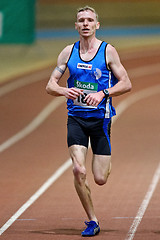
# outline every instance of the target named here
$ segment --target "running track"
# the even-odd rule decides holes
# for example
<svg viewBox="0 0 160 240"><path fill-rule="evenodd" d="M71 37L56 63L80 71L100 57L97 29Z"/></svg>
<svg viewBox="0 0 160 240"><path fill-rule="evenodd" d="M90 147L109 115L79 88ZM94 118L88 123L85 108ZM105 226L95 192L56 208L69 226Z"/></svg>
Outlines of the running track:
<svg viewBox="0 0 160 240"><path fill-rule="evenodd" d="M15 79L0 86L0 107L1 111L0 120L1 133L0 140L0 238L8 240L46 239L59 240L81 239L80 233L83 228L86 217L74 189L72 171L66 143L66 130L67 112L64 98L55 98L46 94L45 88L53 67L49 68ZM117 109L118 116L114 118L112 128L112 172L107 184L103 187L95 186L90 169L90 162L91 153L89 149L87 162L88 176L96 212L102 229L100 234L94 239L127 240L156 240L160 239L160 206L159 202L160 190L160 123L160 50L158 46L153 49L146 48L120 52L121 59L128 72L133 84L133 89L131 93L114 99L114 104ZM65 84L65 76L62 80L62 84Z"/></svg>

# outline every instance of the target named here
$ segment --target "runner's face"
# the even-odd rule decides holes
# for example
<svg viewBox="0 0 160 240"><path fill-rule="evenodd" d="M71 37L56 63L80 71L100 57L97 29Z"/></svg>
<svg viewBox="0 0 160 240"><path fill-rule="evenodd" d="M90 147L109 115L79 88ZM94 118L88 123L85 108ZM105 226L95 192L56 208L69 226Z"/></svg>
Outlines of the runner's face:
<svg viewBox="0 0 160 240"><path fill-rule="evenodd" d="M78 31L80 35L84 37L88 37L94 35L96 31L99 27L99 22L97 22L96 15L95 13L89 10L85 11L83 11L78 13L77 16L77 22L75 23L75 27Z"/></svg>

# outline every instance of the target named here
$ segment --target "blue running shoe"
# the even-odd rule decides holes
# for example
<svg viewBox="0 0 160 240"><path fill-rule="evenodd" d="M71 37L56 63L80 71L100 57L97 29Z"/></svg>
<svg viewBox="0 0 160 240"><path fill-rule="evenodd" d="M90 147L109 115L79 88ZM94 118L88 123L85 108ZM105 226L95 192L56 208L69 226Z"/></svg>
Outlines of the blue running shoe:
<svg viewBox="0 0 160 240"><path fill-rule="evenodd" d="M80 234L84 237L91 236L95 236L96 235L100 232L100 228L98 224L94 221L87 222L86 220L85 224L87 225L87 228Z"/></svg>

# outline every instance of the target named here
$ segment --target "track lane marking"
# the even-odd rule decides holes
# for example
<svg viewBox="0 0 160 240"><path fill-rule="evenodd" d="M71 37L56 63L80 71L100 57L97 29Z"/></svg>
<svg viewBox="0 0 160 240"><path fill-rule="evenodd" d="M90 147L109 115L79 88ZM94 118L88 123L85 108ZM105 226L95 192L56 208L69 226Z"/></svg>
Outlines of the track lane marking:
<svg viewBox="0 0 160 240"><path fill-rule="evenodd" d="M0 152L2 152L10 147L14 144L22 139L28 135L32 132L44 122L44 121L52 112L53 111L62 104L65 100L63 97L60 97L55 99L44 108L35 119L31 120L33 121L23 129L16 134L11 137L0 145ZM133 69L129 70L128 73L131 79L133 76L133 78L142 76L147 75L152 75L156 73L160 72L160 65L159 63L157 64L150 65L150 67L146 66L140 67ZM17 88L22 86L19 80L17 81L19 85L17 85L13 83L14 88L12 89L9 83L9 88L2 88L0 92L0 96L4 94L9 93L8 91L15 90L17 86ZM27 77L23 86L24 86L33 82L28 82ZM138 97L142 98L141 97L139 94L139 96L135 95ZM120 105L125 105L124 103ZM150 94L149 91L148 94ZM36 81L38 80L33 80ZM137 94L139 93L134 93ZM134 100L134 95L133 98ZM46 117L45 115L46 113Z"/></svg>
<svg viewBox="0 0 160 240"><path fill-rule="evenodd" d="M71 159L68 159L45 183L41 186L37 192L33 194L29 200L8 220L0 229L0 235L2 235L17 219L20 216L49 188L72 164ZM131 95L121 102L117 107L118 116L114 118L113 124L114 124L124 111L128 109L132 104L146 97L147 97L160 93L160 84L150 88L148 88ZM135 217L134 224L137 227L132 228L132 225L128 233L130 235L134 235L140 222L141 221L145 211L146 210L151 198L159 180L160 174L160 163L159 166L154 176L151 184L150 185L149 190L146 195L139 209L144 209L141 212L142 215L137 218L137 216ZM147 198L147 204L144 204L146 200L146 196ZM129 239L124 239L126 240L130 240L134 238L127 238Z"/></svg>
<svg viewBox="0 0 160 240"><path fill-rule="evenodd" d="M32 120L28 125L16 134L11 137L0 145L0 152L2 152L4 151L16 143L24 138L31 133L36 129L48 118L50 114L58 108L61 104L65 102L65 98L63 97L58 97L60 98L56 98L49 103L37 116L37 117Z"/></svg>
<svg viewBox="0 0 160 240"><path fill-rule="evenodd" d="M127 240L132 240L134 237L138 227L141 221L148 206L154 192L156 188L160 178L160 162L155 172L150 185L146 194L137 213L136 217L135 217L133 222L129 230L126 238L124 239Z"/></svg>
<svg viewBox="0 0 160 240"><path fill-rule="evenodd" d="M71 159L68 159L40 188L12 217L0 228L0 235L12 225L16 219L44 193L65 171L71 166ZM142 99L143 98L150 96L154 94L159 93L160 88L160 84L151 88L148 88L133 94L120 103L117 107L118 117L113 118L113 123L115 123L119 116L132 104ZM53 110L50 109L55 109L62 103L58 103L60 98L58 98L58 100L54 106L53 101L57 100L55 99L32 121L34 126L38 126L44 121L42 121L38 118L37 117L41 117L45 120L47 117L44 116L45 111L45 109L48 117ZM133 69L129 72L131 76L133 73L133 77L140 77L141 75L145 75L144 71L148 69L148 67L142 67L134 69ZM5 91L3 87L3 91L0 91L0 96L4 95L5 94L22 86L19 81L18 87L14 85L13 84L11 88L7 88ZM25 133L27 132L27 135L31 132L35 129L33 128L31 123L25 128L25 130L19 131ZM155 63L151 69L150 68L149 74L152 74L156 72L159 72L160 68L159 69L159 64L156 64L156 68L154 67ZM2 152L4 150L15 143L13 140L15 135L10 138L10 142L7 147L6 147L4 143L0 146L1 148L3 144ZM18 132L16 142L25 137L26 135L20 136ZM148 202L148 205L150 200L153 193L153 191L151 191L152 193ZM24 85L23 86L27 85L28 81L26 80ZM135 233L137 228L138 226L137 225L136 229L134 227L134 235ZM135 73L137 69L137 75L135 76ZM29 133L26 130L27 128L29 129ZM34 124L38 121L38 125Z"/></svg>
<svg viewBox="0 0 160 240"><path fill-rule="evenodd" d="M135 69L130 69L127 71L129 75L130 76L134 78L143 76L156 74L160 72L160 63L155 63L157 64L151 64L147 66L147 65L139 67L133 68Z"/></svg>
<svg viewBox="0 0 160 240"><path fill-rule="evenodd" d="M72 163L71 159L68 159L61 167L57 169L57 170L35 193L31 196L27 202L22 205L22 206L0 229L0 235L2 235L17 219L17 218L21 216L23 212L27 210L44 192L62 175L71 165Z"/></svg>
<svg viewBox="0 0 160 240"><path fill-rule="evenodd" d="M26 76L20 77L16 80L12 82L8 83L5 83L7 84L1 87L0 88L0 97L1 97L11 92L20 88L36 82L44 80L48 74L48 69L46 69L42 70L43 71L33 73Z"/></svg>
<svg viewBox="0 0 160 240"><path fill-rule="evenodd" d="M45 69L39 72L35 72L31 74L24 76L20 77L19 76L17 80L13 81L15 82L6 83L6 85L0 87L0 97L4 96L4 95L9 93L17 89L33 83L36 82L40 81L46 78L47 77L48 79L48 74L49 70L47 69ZM121 59L124 60L131 60L138 56L138 58L143 57L147 57L155 55L159 55L159 54L158 50L156 53L155 51L153 55L153 52L143 52L143 55L141 52L135 53L135 52L127 54L127 53L122 54ZM149 67L156 65L154 64L150 65L144 70L149 69L151 68ZM133 74L135 70L136 71L137 68L135 68L134 70L133 68ZM129 72L130 70L126 71ZM155 64L158 65L160 64ZM159 69L158 67L157 69ZM132 70L131 71L132 73Z"/></svg>
<svg viewBox="0 0 160 240"><path fill-rule="evenodd" d="M120 57L123 61L128 60L133 60L137 59L135 60L142 58L149 58L150 56L154 57L156 56L160 56L159 46L158 48L154 48L153 50L149 52L147 49L147 51L141 50L136 52L135 53L132 49L130 53L130 51L124 51L124 52L121 50L119 50L120 53Z"/></svg>
<svg viewBox="0 0 160 240"><path fill-rule="evenodd" d="M150 97L153 95L159 94L160 92L160 84L141 90L135 93L130 95L125 99L120 102L116 108L117 115L113 117L113 124L127 108L138 101L139 101L145 98Z"/></svg>

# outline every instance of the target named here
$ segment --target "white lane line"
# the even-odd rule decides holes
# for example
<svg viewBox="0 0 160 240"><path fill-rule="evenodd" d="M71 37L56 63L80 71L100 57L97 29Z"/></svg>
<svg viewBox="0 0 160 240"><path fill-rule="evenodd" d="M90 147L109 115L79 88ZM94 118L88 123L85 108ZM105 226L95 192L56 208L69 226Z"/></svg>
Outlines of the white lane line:
<svg viewBox="0 0 160 240"><path fill-rule="evenodd" d="M4 231L5 231L16 221L18 217L22 215L22 213L32 205L47 189L63 174L71 165L72 164L71 159L68 159L51 177L45 182L33 196L24 204L22 206L5 224L0 228L0 235L2 235Z"/></svg>
<svg viewBox="0 0 160 240"><path fill-rule="evenodd" d="M143 201L131 226L128 233L126 238L124 239L127 240L132 240L134 237L138 227L148 206L151 199L156 188L160 178L160 162L156 170L151 183L145 196Z"/></svg>
<svg viewBox="0 0 160 240"><path fill-rule="evenodd" d="M152 87L141 90L135 93L130 95L124 100L120 102L116 108L117 115L113 118L113 124L127 108L138 101L148 97L152 97L150 96L155 95L160 93L160 84L159 84L157 85L156 85Z"/></svg>
<svg viewBox="0 0 160 240"><path fill-rule="evenodd" d="M31 206L50 186L70 167L72 163L71 164L71 159L68 159L53 175L49 178L31 198L14 214L0 229L0 235L10 227L19 216L23 214L25 210ZM121 114L135 102L149 96L156 94L160 92L160 85L156 86L152 87L154 88L148 88L144 90L140 91L132 96L130 96L123 101L121 105L121 102L117 107L118 117L114 118L113 117L114 121L113 123L115 123L117 119L121 116ZM155 91L155 88L159 90ZM138 95L138 99L137 101L137 97ZM149 200L151 199L151 196L150 198ZM152 196L153 192L151 195ZM149 201L148 202L149 205Z"/></svg>
<svg viewBox="0 0 160 240"><path fill-rule="evenodd" d="M159 73L160 71L160 63L155 63L157 64L153 64L146 66L147 65L139 67L138 67L134 69L129 69L128 72L129 76L134 78L143 76L147 76Z"/></svg>
<svg viewBox="0 0 160 240"><path fill-rule="evenodd" d="M9 93L15 90L25 86L42 80L46 78L48 78L48 74L49 70L47 69L45 69L40 72L36 72L26 76L18 78L17 80L0 87L0 97L4 96L4 95ZM160 72L160 64L158 63L156 64L150 64L149 66L145 66L128 70L128 73L130 77L138 77L142 75L148 75ZM131 59L134 58L134 54L135 55L134 53L132 58L132 55L129 55L131 57L128 57L128 55L125 55L121 58Z"/></svg>
<svg viewBox="0 0 160 240"><path fill-rule="evenodd" d="M9 93L15 90L25 86L33 83L39 81L44 80L47 76L48 78L48 74L49 70L47 69L45 69L39 72L35 72L26 76L22 77L19 77L17 80L10 83L8 83L5 85L1 87L0 88L0 97L4 96L4 95Z"/></svg>
<svg viewBox="0 0 160 240"><path fill-rule="evenodd" d="M129 217L112 217L112 219L135 219L136 218L137 219L141 217L135 217L131 216ZM160 216L148 216L147 219L152 219L155 218L153 219L158 218L156 219L160 218Z"/></svg>
<svg viewBox="0 0 160 240"><path fill-rule="evenodd" d="M65 102L65 98L63 97L58 97L53 100L38 114L36 118L35 118L24 128L16 134L14 135L6 141L0 145L0 152L2 152L10 147L14 144L22 139L28 135L41 125L53 111L57 108L64 102Z"/></svg>
<svg viewBox="0 0 160 240"><path fill-rule="evenodd" d="M137 59L147 58L151 57L160 56L160 53L159 48L157 48L151 51L145 51L144 53L144 50L140 50L136 52L130 51L123 51L121 52L120 50L120 57L123 61L126 60L134 60L132 59L136 60L134 59L138 60Z"/></svg>
<svg viewBox="0 0 160 240"><path fill-rule="evenodd" d="M1 145L0 146L0 150L1 152L11 146L16 142L20 140L26 136L30 133L42 123L51 113L53 111L65 100L62 98L57 98L50 103L31 123L24 129L12 137L7 141ZM16 212L0 230L0 235L10 226L11 226L16 219L37 199L40 195L46 191L46 190L55 180L51 181L50 185L46 188L42 188L43 186L47 186L48 182L52 178L54 179L57 174L56 173L44 183L44 184L27 202ZM114 117L114 123L120 115L133 103L145 97L147 97L157 93L158 90L155 91L155 88L159 90L159 84L157 88L157 86L155 87L140 91L140 92L130 96L124 101L117 106L118 117ZM6 89L5 86L1 88L0 95L1 96L9 92L25 85L28 84L28 77L26 77L26 80L22 84L21 86L21 81L18 81L18 84L9 84L11 87L8 88L8 84L7 87ZM55 179L57 180L63 173L66 170L71 166L71 160L69 159L57 170L58 172L61 168L62 173ZM144 68L145 67L142 67L143 71L139 68L138 75L137 73L136 77L138 77L144 74L146 69L148 69L148 67ZM157 70L158 64L156 67L156 70L154 66L151 69L153 70L149 72L151 75L151 72ZM136 69L129 73L131 75L135 76ZM68 162L69 162L68 167L63 170L63 166ZM43 192L38 196L37 194L41 188L43 189ZM31 203L27 207L26 203ZM128 102L126 101L129 97L129 101ZM32 81L29 82L32 83ZM143 94L140 93L143 92ZM43 120L40 119L42 118Z"/></svg>
<svg viewBox="0 0 160 240"><path fill-rule="evenodd" d="M44 122L43 121L51 114L51 112L56 108L62 103L65 101L63 99L57 98L50 103L31 123L22 130L16 134L0 145L0 152L2 152L23 138L28 135ZM129 74L131 78L134 77L138 77L146 75L154 74L160 72L160 64L158 63L159 64L156 64L150 65L149 69L148 66L136 68L128 71ZM21 80L12 83L5 86L0 89L0 96L2 96L7 93L19 87L25 86L27 84L32 83L31 78L29 82L28 77L25 78L27 79L23 79L24 83L21 82ZM149 97L149 95L153 93L148 91L146 93L144 88L144 93L143 91L139 94L138 92L133 95L128 99L133 102L136 96L137 100L142 98L141 94L143 94L146 96L147 93ZM121 106L121 107L125 107L125 103L123 102L122 101ZM35 77L36 80L32 79L37 82L36 76L39 80L38 75L39 77L38 73ZM154 89L153 91L158 91L158 89ZM45 71L43 77L46 74ZM115 121L115 119L112 120Z"/></svg>
<svg viewBox="0 0 160 240"><path fill-rule="evenodd" d="M23 129L16 134L0 145L0 152L2 152L4 151L28 135L41 125L53 111L57 108L64 102L65 102L65 98L61 97L58 97L51 101L39 114L32 122ZM150 90L149 92L148 88L135 93L135 94L130 95L127 99L127 102L125 98L125 100L120 102L120 103L116 109L118 114L113 118L113 122L115 122L120 115L126 110L127 106L132 104L144 98L149 97L158 93L159 93L160 89L160 85L156 85L156 86L149 88Z"/></svg>

